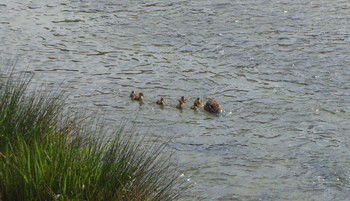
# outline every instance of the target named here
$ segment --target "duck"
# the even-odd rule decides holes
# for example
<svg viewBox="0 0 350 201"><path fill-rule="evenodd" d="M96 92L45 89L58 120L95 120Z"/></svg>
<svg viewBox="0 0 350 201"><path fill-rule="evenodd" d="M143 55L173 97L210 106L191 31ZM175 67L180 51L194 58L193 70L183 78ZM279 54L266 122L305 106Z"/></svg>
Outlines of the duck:
<svg viewBox="0 0 350 201"><path fill-rule="evenodd" d="M139 95L135 95L134 100L142 102L144 98L144 97L143 93L139 93Z"/></svg>
<svg viewBox="0 0 350 201"><path fill-rule="evenodd" d="M134 100L137 95L135 92L136 91L132 91L129 97L133 100Z"/></svg>
<svg viewBox="0 0 350 201"><path fill-rule="evenodd" d="M161 99L156 101L156 105L157 104L161 106L164 106L165 104L164 98L162 96Z"/></svg>
<svg viewBox="0 0 350 201"><path fill-rule="evenodd" d="M202 100L198 97L195 101L193 105L194 106L202 106Z"/></svg>
<svg viewBox="0 0 350 201"><path fill-rule="evenodd" d="M178 100L180 104L181 102L186 103L187 102L187 98L186 100L184 96L180 96L182 97Z"/></svg>
<svg viewBox="0 0 350 201"><path fill-rule="evenodd" d="M198 110L198 106L195 104L193 105L192 105L190 109L197 111Z"/></svg>
<svg viewBox="0 0 350 201"><path fill-rule="evenodd" d="M222 111L221 105L215 100L213 99L209 99L204 106L204 110L211 113L221 113Z"/></svg>
<svg viewBox="0 0 350 201"><path fill-rule="evenodd" d="M202 100L198 97L194 102L192 106L191 105L191 109L196 110L200 109L198 108L202 106Z"/></svg>
<svg viewBox="0 0 350 201"><path fill-rule="evenodd" d="M185 107L185 102L180 102L179 100L179 104L175 107L179 109L184 109Z"/></svg>

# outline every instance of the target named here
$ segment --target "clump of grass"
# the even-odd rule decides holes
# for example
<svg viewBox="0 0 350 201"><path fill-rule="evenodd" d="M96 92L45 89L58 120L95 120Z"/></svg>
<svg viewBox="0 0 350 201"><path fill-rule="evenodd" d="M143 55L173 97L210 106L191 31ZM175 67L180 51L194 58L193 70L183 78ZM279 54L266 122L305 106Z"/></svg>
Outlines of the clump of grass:
<svg viewBox="0 0 350 201"><path fill-rule="evenodd" d="M51 126L57 126L59 122L62 122L61 116L63 109L63 94L58 92L50 91L33 91L29 92L28 89L32 75L23 73L17 75L12 71L7 71L8 75L8 78L0 78L0 134L0 152L9 144L13 144L16 140L17 135L21 135L28 142L32 141L35 137L40 137L48 131ZM66 123L60 127L61 131L68 130L70 125Z"/></svg>
<svg viewBox="0 0 350 201"><path fill-rule="evenodd" d="M0 79L0 197L3 201L10 200L133 200L178 200L183 194L184 186L171 162L171 156L168 152L164 152L167 144L152 144L145 148L145 139L137 140L134 132L125 130L123 126L118 129L106 141L104 128L92 129L91 122L82 123L71 118L64 114L63 95L60 91L28 91L31 78L23 74L17 78L11 70L7 78Z"/></svg>

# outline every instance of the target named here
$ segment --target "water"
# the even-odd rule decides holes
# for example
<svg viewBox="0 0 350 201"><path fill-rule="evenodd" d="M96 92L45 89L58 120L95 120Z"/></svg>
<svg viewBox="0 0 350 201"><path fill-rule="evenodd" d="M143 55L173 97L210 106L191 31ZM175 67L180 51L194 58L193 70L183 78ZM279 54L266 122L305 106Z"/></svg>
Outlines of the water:
<svg viewBox="0 0 350 201"><path fill-rule="evenodd" d="M35 73L34 82L38 85L57 85L62 83L62 88L70 93L67 106L73 109L80 108L102 114L112 124L118 124L125 118L134 121L141 134L148 133L162 141L172 137L170 145L174 150L180 172L193 186L187 200L347 200L350 195L349 168L350 92L349 88L350 44L350 3L344 0L296 1L279 0L215 1L110 1L106 0L88 1L5 1L0 4L0 56L3 63L16 58L17 68ZM218 116L208 114L201 110L197 112L186 109L181 112L175 108L177 100L182 95L190 99L189 107L196 97L215 98L223 105L224 112ZM128 96L132 89L145 94L145 104L141 105L129 100ZM169 105L162 109L153 103L163 95Z"/></svg>

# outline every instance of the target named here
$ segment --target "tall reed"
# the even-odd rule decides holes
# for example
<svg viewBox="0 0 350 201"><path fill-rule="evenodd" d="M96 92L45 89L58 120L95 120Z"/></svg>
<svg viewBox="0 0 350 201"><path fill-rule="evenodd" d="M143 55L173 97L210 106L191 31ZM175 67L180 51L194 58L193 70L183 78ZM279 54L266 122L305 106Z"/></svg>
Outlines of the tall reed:
<svg viewBox="0 0 350 201"><path fill-rule="evenodd" d="M0 197L3 201L12 200L144 200L178 200L184 195L183 191L186 187L171 162L172 157L166 149L166 144L155 144L148 145L145 138L137 139L135 132L126 130L124 125L116 129L114 133L107 138L106 129L102 128L93 129L94 125L79 118L72 118L64 114L64 95L58 90L30 90L29 86L31 82L32 77L22 73L19 77L12 71L7 71L7 78L0 78Z"/></svg>

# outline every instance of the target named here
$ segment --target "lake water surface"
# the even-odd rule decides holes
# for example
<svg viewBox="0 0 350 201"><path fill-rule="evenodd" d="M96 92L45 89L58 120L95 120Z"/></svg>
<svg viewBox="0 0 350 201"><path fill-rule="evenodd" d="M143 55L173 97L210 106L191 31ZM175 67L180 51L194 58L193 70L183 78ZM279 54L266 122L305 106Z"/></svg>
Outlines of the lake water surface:
<svg viewBox="0 0 350 201"><path fill-rule="evenodd" d="M70 94L67 105L72 109L78 108L103 114L107 122L118 124L125 119L133 121L141 134L147 133L161 141L171 138L169 145L173 148L179 170L193 187L186 200L348 200L350 196L350 81L350 2L345 0L296 1L280 0L245 1L229 0L212 1L208 0L132 1L93 0L89 1L65 0L61 1L41 0L33 1L3 0L0 4L0 56L2 64L15 59L17 69L35 72L33 83L48 85L62 84L62 88ZM222 104L224 112L218 117L202 111L194 112L188 108L196 97L214 98ZM128 95L133 90L145 93L145 104L141 105L129 100ZM190 99L186 110L180 111L175 108L178 98L182 95ZM159 108L154 102L163 95L168 104L164 109Z"/></svg>

